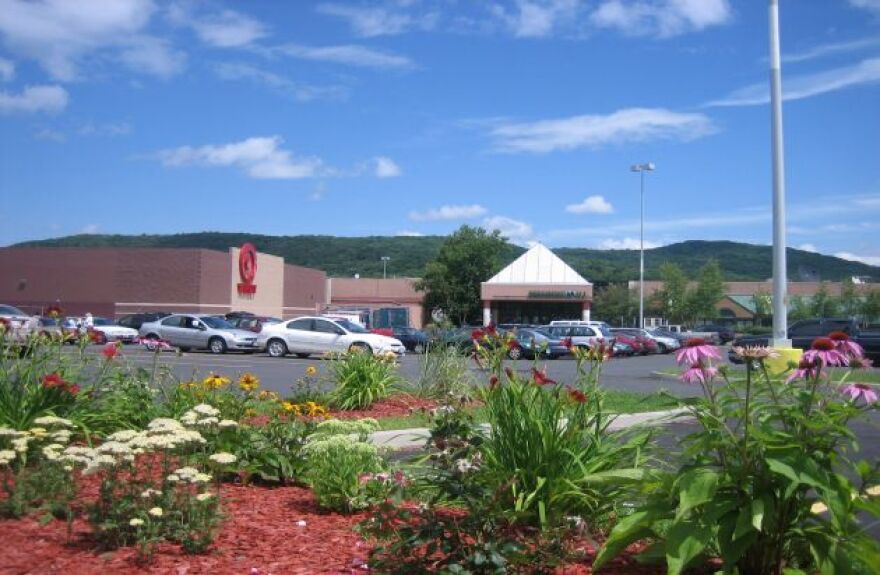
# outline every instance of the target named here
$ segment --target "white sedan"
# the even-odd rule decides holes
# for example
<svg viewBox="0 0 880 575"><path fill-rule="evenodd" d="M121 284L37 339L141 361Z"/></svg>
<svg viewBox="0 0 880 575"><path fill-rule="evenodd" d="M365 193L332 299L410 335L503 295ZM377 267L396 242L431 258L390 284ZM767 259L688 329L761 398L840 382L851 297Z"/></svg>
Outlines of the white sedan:
<svg viewBox="0 0 880 575"><path fill-rule="evenodd" d="M97 343L119 342L128 343L132 343L136 341L138 337L138 331L133 329L115 324L107 318L98 318L93 319L93 326L90 328L93 333L93 340Z"/></svg>
<svg viewBox="0 0 880 575"><path fill-rule="evenodd" d="M264 327L258 338L257 345L273 357L282 357L291 352L299 357L307 357L312 354L339 353L355 351L368 351L376 355L390 353L402 355L406 352L401 340L369 332L361 326L344 319L333 320L321 317L303 317Z"/></svg>

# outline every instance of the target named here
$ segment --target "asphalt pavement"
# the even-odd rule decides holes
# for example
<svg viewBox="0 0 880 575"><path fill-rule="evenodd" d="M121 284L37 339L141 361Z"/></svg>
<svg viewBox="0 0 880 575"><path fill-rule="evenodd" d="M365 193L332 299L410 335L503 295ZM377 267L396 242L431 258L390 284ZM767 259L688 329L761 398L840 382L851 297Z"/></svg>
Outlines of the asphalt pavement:
<svg viewBox="0 0 880 575"><path fill-rule="evenodd" d="M234 353L215 355L208 352L189 352L163 351L159 353L159 364L166 366L181 381L200 379L214 373L234 379L247 371L260 377L262 389L284 393L289 392L293 383L304 376L309 366L317 369L316 378L325 390L333 385L327 373L329 361L318 357L303 359L292 356L273 358L261 353L250 354ZM607 388L640 393L652 393L663 389L682 397L700 394L698 388L682 384L672 377L656 375L658 371L676 367L673 355L650 355L637 357L615 358L603 365L602 382ZM539 367L546 370L549 377L562 383L573 383L576 376L576 363L571 357L539 362ZM133 365L150 369L155 361L155 353L138 346L123 346L120 360L129 362ZM424 359L422 355L409 354L399 359L399 375L409 381L417 381ZM512 369L527 373L533 365L530 360L507 361ZM478 381L486 381L487 377L474 363L471 367ZM88 353L100 353L100 346L92 346Z"/></svg>

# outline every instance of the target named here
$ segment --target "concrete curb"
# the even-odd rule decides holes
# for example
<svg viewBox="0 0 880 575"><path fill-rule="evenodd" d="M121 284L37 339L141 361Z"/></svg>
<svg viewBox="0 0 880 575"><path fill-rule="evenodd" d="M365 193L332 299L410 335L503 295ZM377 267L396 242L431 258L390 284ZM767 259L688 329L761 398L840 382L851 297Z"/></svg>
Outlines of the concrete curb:
<svg viewBox="0 0 880 575"><path fill-rule="evenodd" d="M410 429L390 430L375 432L370 435L369 440L378 446L394 450L423 448L431 434L428 428L410 428ZM618 415L610 425L609 430L618 430L637 425L663 425L683 418L688 411L685 407L670 410ZM489 430L488 424L481 425L485 431Z"/></svg>

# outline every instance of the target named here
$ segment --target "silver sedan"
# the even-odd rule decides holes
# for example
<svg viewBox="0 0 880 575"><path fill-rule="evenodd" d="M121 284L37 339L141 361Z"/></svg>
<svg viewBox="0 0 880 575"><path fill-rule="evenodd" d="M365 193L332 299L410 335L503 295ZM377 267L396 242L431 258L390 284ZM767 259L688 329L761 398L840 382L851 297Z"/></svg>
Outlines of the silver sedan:
<svg viewBox="0 0 880 575"><path fill-rule="evenodd" d="M175 314L156 321L142 324L138 334L144 339L161 339L185 351L192 349L207 349L216 354L222 354L229 350L252 352L257 350L257 335L251 331L236 329L224 319L216 316L206 315Z"/></svg>

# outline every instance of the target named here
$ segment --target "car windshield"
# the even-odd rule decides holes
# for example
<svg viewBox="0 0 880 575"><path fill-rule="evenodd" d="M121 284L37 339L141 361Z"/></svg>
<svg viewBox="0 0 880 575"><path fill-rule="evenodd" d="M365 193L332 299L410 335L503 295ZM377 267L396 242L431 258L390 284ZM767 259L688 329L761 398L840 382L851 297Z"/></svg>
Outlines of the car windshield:
<svg viewBox="0 0 880 575"><path fill-rule="evenodd" d="M232 329L235 327L225 320L217 317L211 316L205 316L200 318L206 325L214 329Z"/></svg>
<svg viewBox="0 0 880 575"><path fill-rule="evenodd" d="M354 333L369 333L366 329L360 325L345 319L340 319L335 322L342 327L347 331Z"/></svg>
<svg viewBox="0 0 880 575"><path fill-rule="evenodd" d="M613 334L609 328L606 324L599 324L597 325L593 327L595 327L601 332L603 336L608 337L613 337Z"/></svg>
<svg viewBox="0 0 880 575"><path fill-rule="evenodd" d="M0 315L11 316L22 316L27 315L16 307L4 305L0 305Z"/></svg>
<svg viewBox="0 0 880 575"><path fill-rule="evenodd" d="M536 330L519 330L518 335L519 339L529 340L533 339L540 342L545 340L549 338L548 337Z"/></svg>
<svg viewBox="0 0 880 575"><path fill-rule="evenodd" d="M554 337L548 330L544 329L532 329L531 331L544 337L550 339L554 339Z"/></svg>
<svg viewBox="0 0 880 575"><path fill-rule="evenodd" d="M105 318L94 318L93 321L93 325L100 326L108 326L113 325L113 322Z"/></svg>

